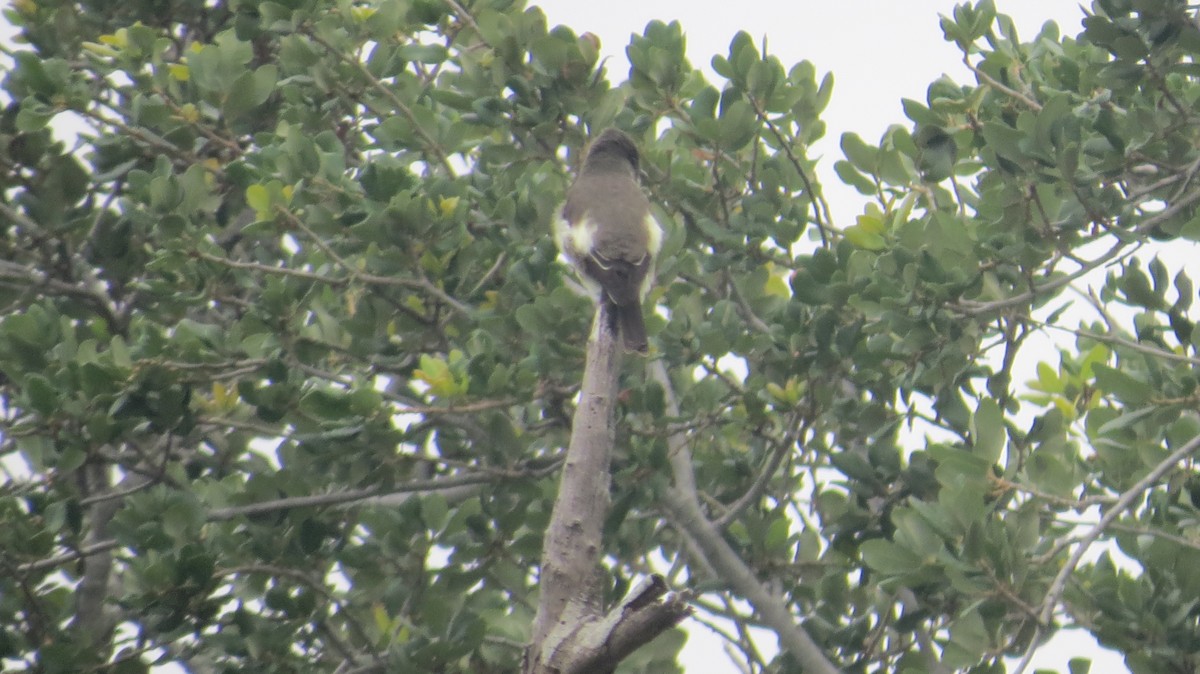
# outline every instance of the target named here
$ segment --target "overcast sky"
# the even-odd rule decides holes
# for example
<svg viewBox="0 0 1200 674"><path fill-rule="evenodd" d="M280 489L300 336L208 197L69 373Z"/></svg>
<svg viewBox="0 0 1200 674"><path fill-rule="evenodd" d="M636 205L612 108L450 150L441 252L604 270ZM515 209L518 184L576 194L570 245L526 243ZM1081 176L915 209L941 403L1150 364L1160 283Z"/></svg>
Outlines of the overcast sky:
<svg viewBox="0 0 1200 674"><path fill-rule="evenodd" d="M591 32L600 37L610 79L615 83L628 78L628 62L624 50L632 33L641 34L649 20L679 21L686 35L688 58L693 66L704 69L711 80L717 82L709 64L714 54L727 55L730 40L739 29L748 32L759 46L765 36L769 52L778 57L785 67L805 59L811 61L819 73L833 72L835 83L832 100L823 115L828 132L809 156L825 158L817 170L839 226L847 227L862 210L865 199L838 181L831 167L841 156L838 142L843 132L854 131L869 142L876 142L890 124L912 125L902 114L901 97L924 101L927 86L944 74L960 82L974 83L955 44L944 41L938 16L951 14L956 3L950 0L618 0L595 2L584 0L545 0L540 3L551 25L563 24L578 33ZM1022 40L1034 37L1046 21L1056 21L1063 35L1078 35L1084 15L1079 3L1066 0L995 0L998 12L1012 16ZM1032 665L1066 673L1068 659L1078 656L1093 657L1093 673L1118 674L1128 672L1119 656L1101 651L1086 633L1062 633L1040 649ZM720 642L693 621L683 663L686 671L707 674L739 674L722 652ZM773 646L773 637L762 645Z"/></svg>

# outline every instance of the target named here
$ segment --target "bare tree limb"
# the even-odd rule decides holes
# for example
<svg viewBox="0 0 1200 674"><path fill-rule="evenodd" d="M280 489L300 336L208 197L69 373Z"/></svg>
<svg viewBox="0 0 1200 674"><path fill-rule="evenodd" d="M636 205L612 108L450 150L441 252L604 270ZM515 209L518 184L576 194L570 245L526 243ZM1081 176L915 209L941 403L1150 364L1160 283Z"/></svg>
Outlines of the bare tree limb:
<svg viewBox="0 0 1200 674"><path fill-rule="evenodd" d="M675 488L665 494L663 501L677 525L692 541L708 562L735 591L751 603L767 625L776 633L782 646L793 655L805 671L821 674L838 674L839 670L828 659L802 626L796 623L783 598L776 592L765 587L715 528L703 516L698 504L689 501Z"/></svg>
<svg viewBox="0 0 1200 674"><path fill-rule="evenodd" d="M627 598L600 620L595 620L578 631L573 649L572 660L559 670L563 674L583 674L595 672L611 672L619 662L663 632L675 626L692 612L687 593L668 594L668 588L662 576L655 574L635 588Z"/></svg>
<svg viewBox="0 0 1200 674"><path fill-rule="evenodd" d="M545 538L540 576L540 600L522 670L527 674L608 674L630 653L680 622L691 612L686 594L668 594L665 580L655 573L616 608L602 616L595 579L601 558L603 524L609 510L610 467L621 356L614 321L607 305L601 304L588 350L579 403L574 419L559 490Z"/></svg>
<svg viewBox="0 0 1200 674"><path fill-rule="evenodd" d="M807 673L824 674L838 674L839 670L825 655L804 628L796 622L782 597L775 591L767 588L731 547L715 526L705 516L700 506L690 454L683 435L676 433L669 438L670 454L675 485L662 496L662 502L671 515L675 525L691 542L704 558L737 593L749 601L776 634L782 647L790 653ZM679 410L666 369L660 362L652 365L652 372L664 390L668 414L678 417Z"/></svg>
<svg viewBox="0 0 1200 674"><path fill-rule="evenodd" d="M113 572L113 556L111 550L100 544L109 539L108 526L112 518L124 503L123 497L97 501L91 506L88 513L88 531L83 546L93 548L97 552L83 559L83 572L75 594L76 610L73 624L79 635L93 648L107 655L112 649L111 637L116 621L108 603ZM112 486L108 463L91 463L81 467L78 475L86 492L94 495L115 490L119 492L138 487L147 479L139 475L128 474L117 487Z"/></svg>
<svg viewBox="0 0 1200 674"><path fill-rule="evenodd" d="M574 419L560 485L543 546L538 612L533 624L530 650L527 656L526 671L537 672L554 653L545 648L554 641L565 641L566 636L553 641L550 634L564 626L563 617L570 603L594 603L593 598L584 596L580 580L594 577L602 548L602 526L609 508L610 464L618 378L621 360L607 305L602 303L596 315L597 327L589 344L579 403Z"/></svg>

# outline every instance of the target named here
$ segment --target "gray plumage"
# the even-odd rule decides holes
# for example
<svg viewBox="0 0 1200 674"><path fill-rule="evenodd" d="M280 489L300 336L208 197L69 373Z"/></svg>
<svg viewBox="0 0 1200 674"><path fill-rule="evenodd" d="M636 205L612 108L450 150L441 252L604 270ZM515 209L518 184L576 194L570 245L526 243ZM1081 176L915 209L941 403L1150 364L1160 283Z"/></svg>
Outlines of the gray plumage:
<svg viewBox="0 0 1200 674"><path fill-rule="evenodd" d="M597 294L599 300L610 304L627 350L641 352L649 350L641 305L652 279L654 257L661 243L661 231L651 213L650 203L637 182L638 150L630 137L617 129L608 129L593 143L577 179L568 191L556 234L563 254L576 268L585 284Z"/></svg>

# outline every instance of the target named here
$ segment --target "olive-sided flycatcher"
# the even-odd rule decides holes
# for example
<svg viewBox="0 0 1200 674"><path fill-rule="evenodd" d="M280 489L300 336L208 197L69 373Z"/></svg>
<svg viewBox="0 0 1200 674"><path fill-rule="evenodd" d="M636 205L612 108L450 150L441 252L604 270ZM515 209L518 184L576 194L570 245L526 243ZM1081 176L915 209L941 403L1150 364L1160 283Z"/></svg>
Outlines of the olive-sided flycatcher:
<svg viewBox="0 0 1200 674"><path fill-rule="evenodd" d="M571 263L584 286L598 302L607 303L623 338L625 350L642 353L648 352L648 342L641 304L653 281L655 258L662 244L662 229L651 213L650 203L638 183L639 152L632 139L618 129L607 129L593 142L577 178L569 190L555 226L555 237L561 253Z"/></svg>

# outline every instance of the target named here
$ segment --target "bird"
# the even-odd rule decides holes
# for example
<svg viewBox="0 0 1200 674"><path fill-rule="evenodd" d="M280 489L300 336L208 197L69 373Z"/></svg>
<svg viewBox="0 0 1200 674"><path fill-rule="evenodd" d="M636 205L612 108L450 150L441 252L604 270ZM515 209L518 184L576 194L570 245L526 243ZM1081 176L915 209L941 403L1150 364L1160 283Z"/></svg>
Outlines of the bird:
<svg viewBox="0 0 1200 674"><path fill-rule="evenodd" d="M663 230L651 211L651 204L638 182L639 152L633 138L619 129L611 128L604 131L592 142L576 178L568 190L554 227L554 234L560 253L574 269L581 283L597 303L608 305L613 322L618 326L626 352L646 354L649 347L641 305L653 282L655 259L661 248Z"/></svg>

